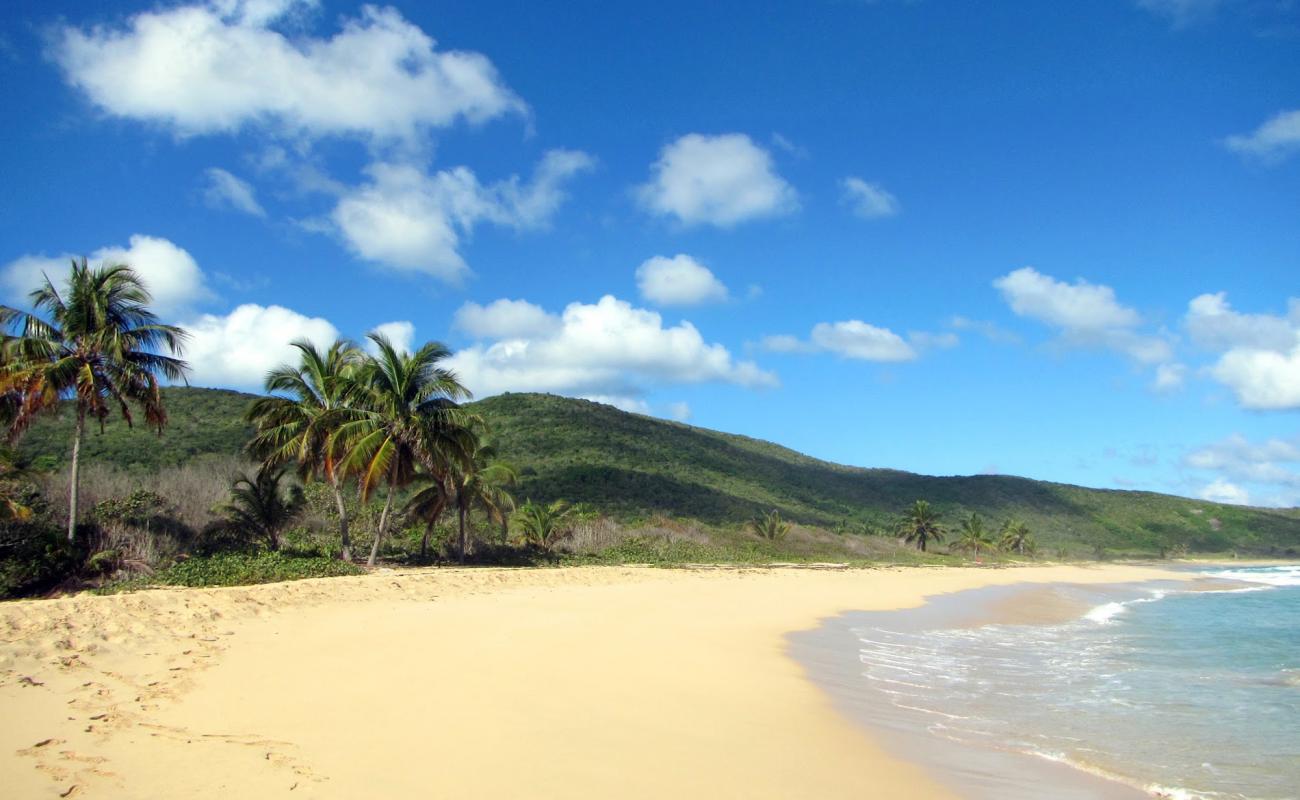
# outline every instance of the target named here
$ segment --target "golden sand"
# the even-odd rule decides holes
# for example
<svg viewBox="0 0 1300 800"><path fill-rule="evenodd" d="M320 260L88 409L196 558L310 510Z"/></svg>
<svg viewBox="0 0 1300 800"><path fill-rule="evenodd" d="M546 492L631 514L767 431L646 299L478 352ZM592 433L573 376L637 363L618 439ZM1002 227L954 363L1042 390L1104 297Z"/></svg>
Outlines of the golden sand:
<svg viewBox="0 0 1300 800"><path fill-rule="evenodd" d="M886 755L868 732L840 716L787 653L784 635L842 611L915 607L929 595L1007 583L1111 583L1186 577L1143 567L1109 565L971 569L812 570L808 569L673 570L629 568L381 571L370 575L238 588L161 590L122 595L0 604L0 795L6 797L185 798L494 798L951 797L918 767Z"/></svg>

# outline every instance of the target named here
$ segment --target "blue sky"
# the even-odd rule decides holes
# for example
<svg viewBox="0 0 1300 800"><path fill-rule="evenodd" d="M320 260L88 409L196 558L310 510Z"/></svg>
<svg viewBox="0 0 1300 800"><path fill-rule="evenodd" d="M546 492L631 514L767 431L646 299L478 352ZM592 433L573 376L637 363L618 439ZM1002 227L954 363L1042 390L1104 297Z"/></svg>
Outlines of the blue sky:
<svg viewBox="0 0 1300 800"><path fill-rule="evenodd" d="M1112 488L1143 488L1231 502L1300 506L1300 5L1290 0L1106 0L1077 4L921 0L671 3L360 3L304 0L195 0L149 4L9 0L0 29L0 158L6 189L0 202L0 295L18 304L42 271L57 276L71 254L132 263L152 285L160 313L190 329L194 384L254 389L293 338L359 337L377 327L401 341L446 341L459 374L477 395L528 389L595 398L633 410L766 439L833 461L944 474L998 472Z"/></svg>

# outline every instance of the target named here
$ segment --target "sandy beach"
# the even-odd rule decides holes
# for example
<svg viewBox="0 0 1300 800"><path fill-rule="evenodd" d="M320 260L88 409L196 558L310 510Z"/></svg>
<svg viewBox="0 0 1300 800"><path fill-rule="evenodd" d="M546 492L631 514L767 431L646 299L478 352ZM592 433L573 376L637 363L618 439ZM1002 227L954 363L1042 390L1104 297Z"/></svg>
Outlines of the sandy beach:
<svg viewBox="0 0 1300 800"><path fill-rule="evenodd" d="M224 589L159 590L125 595L14 602L0 606L0 783L9 797L479 797L950 797L955 795L918 766L890 754L870 731L843 715L789 654L786 636L841 612L913 607L929 596L986 586L1031 583L1101 584L1191 577L1150 567L1107 565L987 569L919 568L859 570L773 569L670 570L630 568L384 571L365 576Z"/></svg>

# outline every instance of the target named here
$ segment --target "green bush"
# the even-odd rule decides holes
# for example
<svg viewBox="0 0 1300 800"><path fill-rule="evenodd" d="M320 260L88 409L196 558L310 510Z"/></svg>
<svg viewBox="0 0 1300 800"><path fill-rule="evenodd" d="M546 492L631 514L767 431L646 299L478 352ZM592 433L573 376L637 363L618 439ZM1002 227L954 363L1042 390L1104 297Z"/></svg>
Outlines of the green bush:
<svg viewBox="0 0 1300 800"><path fill-rule="evenodd" d="M61 530L38 521L30 523L11 523L0 527L0 600L39 593L55 586L74 574L80 564L81 554L68 544Z"/></svg>
<svg viewBox="0 0 1300 800"><path fill-rule="evenodd" d="M112 592L160 586L208 587L242 585L360 574L365 571L357 565L333 559L315 556L305 557L276 552L254 553L225 553L184 560L147 578L139 578L110 585L99 591Z"/></svg>

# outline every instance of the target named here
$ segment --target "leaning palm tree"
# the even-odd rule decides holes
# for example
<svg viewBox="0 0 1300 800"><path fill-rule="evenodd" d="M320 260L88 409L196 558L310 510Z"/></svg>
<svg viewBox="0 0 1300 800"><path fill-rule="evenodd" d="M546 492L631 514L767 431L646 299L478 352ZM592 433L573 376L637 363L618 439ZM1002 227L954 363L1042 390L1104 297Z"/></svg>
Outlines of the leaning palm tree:
<svg viewBox="0 0 1300 800"><path fill-rule="evenodd" d="M940 523L940 514L933 510L927 501L917 500L904 515L898 526L898 533L906 542L916 544L920 551L925 552L930 543L942 543L947 534L946 528Z"/></svg>
<svg viewBox="0 0 1300 800"><path fill-rule="evenodd" d="M507 515L514 510L515 503L507 488L518 481L518 472L509 464L495 459L496 451L492 446L483 442L476 436L472 439L471 450L464 462L451 468L448 481L453 503L457 511L459 539L458 560L463 564L466 558L468 543L468 517L475 508L483 509L488 516L504 525Z"/></svg>
<svg viewBox="0 0 1300 800"><path fill-rule="evenodd" d="M779 511L773 510L751 520L750 525L757 534L766 539L773 541L780 541L785 539L791 528L790 523L782 520Z"/></svg>
<svg viewBox="0 0 1300 800"><path fill-rule="evenodd" d="M84 259L74 262L63 294L49 280L30 294L33 314L0 305L0 325L16 327L18 335L5 341L6 354L0 366L0 394L22 397L9 426L9 439L14 442L41 412L56 410L64 399L72 402L76 416L70 466L68 541L74 540L77 525L80 451L88 417L103 426L115 407L129 426L134 423L130 403L141 406L147 423L161 432L167 420L157 378L183 382L189 366L180 359L187 335L180 327L161 324L148 306L152 297L137 274L126 265L106 265L91 269Z"/></svg>
<svg viewBox="0 0 1300 800"><path fill-rule="evenodd" d="M291 486L286 494L280 485L288 468L264 464L253 477L241 476L234 481L231 490L231 501L222 508L226 517L225 526L259 540L272 550L279 550L281 545L280 533L296 520L305 503L301 486Z"/></svg>
<svg viewBox="0 0 1300 800"><path fill-rule="evenodd" d="M1023 521L1012 519L1008 519L1003 525L1000 531L1000 545L1004 550L1014 551L1023 557L1026 553L1032 553L1036 547L1031 531Z"/></svg>
<svg viewBox="0 0 1300 800"><path fill-rule="evenodd" d="M984 527L983 518L977 513L973 512L970 516L962 520L959 538L953 547L957 549L973 553L974 557L978 559L981 549L990 549L995 545Z"/></svg>
<svg viewBox="0 0 1300 800"><path fill-rule="evenodd" d="M299 340L291 344L300 351L298 366L283 365L268 373L265 383L267 393L281 393L259 398L250 407L246 418L256 426L256 434L248 445L248 451L268 464L296 463L302 479L322 476L332 490L339 518L342 560L352 560L348 513L343 494L343 478L338 467L343 453L339 442L331 437L332 425L340 420L330 412L346 407L355 384L350 380L362 361L363 353L348 340L336 340L323 354L311 341Z"/></svg>
<svg viewBox="0 0 1300 800"><path fill-rule="evenodd" d="M450 465L466 462L472 437L465 424L467 416L460 411L456 401L470 397L454 373L438 365L451 354L441 343L429 342L413 353L399 352L383 334L370 333L377 352L363 361L352 377L353 391L350 403L325 415L332 432L328 448L338 447L344 454L340 465L347 473L357 475L360 496L364 503L377 488L386 489L386 497L367 564L374 566L391 518L395 493L415 480L419 465L434 465L436 471L446 471Z"/></svg>
<svg viewBox="0 0 1300 800"><path fill-rule="evenodd" d="M546 505L535 503L530 499L520 507L517 516L522 540L526 543L537 547L549 553L557 542L569 533L571 529L569 523L574 514L574 508L561 499Z"/></svg>

